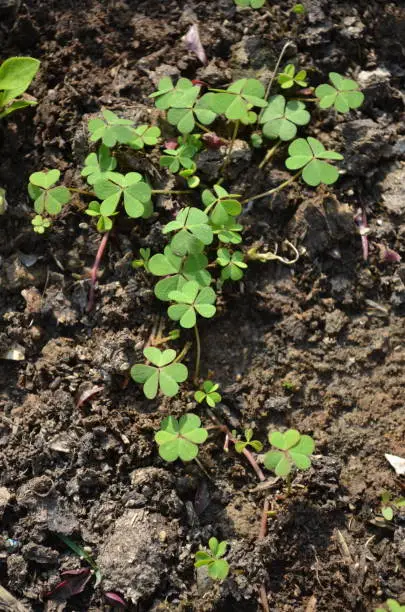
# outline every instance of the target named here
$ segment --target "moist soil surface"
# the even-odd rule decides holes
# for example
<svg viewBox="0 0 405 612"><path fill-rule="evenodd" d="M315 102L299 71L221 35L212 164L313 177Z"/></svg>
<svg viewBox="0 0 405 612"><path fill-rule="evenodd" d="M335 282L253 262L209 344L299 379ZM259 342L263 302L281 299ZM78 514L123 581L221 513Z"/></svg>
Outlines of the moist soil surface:
<svg viewBox="0 0 405 612"><path fill-rule="evenodd" d="M8 210L0 218L0 405L0 583L16 599L9 609L75 611L108 609L107 591L121 595L131 610L260 611L259 589L265 587L270 611L371 612L389 596L405 604L405 520L398 512L392 522L377 523L382 491L403 495L404 483L384 457L385 452L404 457L405 351L404 347L405 267L388 249L405 258L405 9L402 2L306 0L304 18L290 12L293 2L270 2L259 11L237 9L231 0L57 0L27 0L16 11L1 8L0 43L3 58L28 54L41 60L41 69L30 90L40 103L2 122L0 137L0 185L7 190ZM310 470L296 477L289 498L282 482L268 473L268 487L262 490L249 463L232 448L224 452L224 434L213 429L200 454L201 465L163 462L152 439L164 415L196 411L206 425L212 424L206 409L195 404L190 381L174 399L145 400L141 386L130 381L129 366L143 360L142 349L162 321L166 335L172 328L153 292L154 278L130 265L142 246L158 253L166 243L160 229L186 201L166 196L155 198L156 212L150 220L116 224L103 259L93 311L86 312L90 270L101 238L90 218L82 214L85 203L76 196L44 237L31 231L32 205L25 190L30 172L58 167L67 186L84 187L79 170L88 151L86 119L104 106L126 117L159 120L148 96L163 75L181 75L220 87L243 75L269 79L285 41L292 40L285 59L308 69L313 86L325 81L330 70L357 77L367 99L360 110L343 115L315 110L309 133L344 154L339 181L333 188L311 188L295 185L271 198L256 200L243 211L244 242L292 258L286 239L298 249L300 259L291 266L279 262L251 263L241 283L224 284L215 319L201 324L202 372L221 384L222 400L214 414L231 429L254 428L254 437L266 443L268 431L293 427L314 437L317 451ZM233 157L228 170L228 190L250 196L269 189L288 178L281 155L261 171L255 158ZM104 577L99 587L93 578L81 593L68 597L67 588L54 592L63 571L87 567L56 534L88 546ZM230 577L222 583L211 583L203 569L195 570L193 553L213 536L229 542ZM210 62L205 67L186 49L180 37L196 22ZM168 184L165 173L140 155L129 161L160 188ZM367 215L369 255L364 261L361 237L353 217L360 208ZM258 539L264 498L273 510L264 539ZM200 169L208 182L215 181L215 165ZM185 331L172 346L179 350L193 336ZM191 348L185 360L192 371L195 348ZM19 360L4 359L12 349Z"/></svg>

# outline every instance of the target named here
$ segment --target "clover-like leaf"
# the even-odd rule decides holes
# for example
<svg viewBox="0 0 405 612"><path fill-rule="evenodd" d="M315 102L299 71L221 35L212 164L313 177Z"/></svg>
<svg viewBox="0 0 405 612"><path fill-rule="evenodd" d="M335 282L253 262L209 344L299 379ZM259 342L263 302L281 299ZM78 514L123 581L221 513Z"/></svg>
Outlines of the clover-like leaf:
<svg viewBox="0 0 405 612"><path fill-rule="evenodd" d="M205 207L205 212L206 214L210 213L210 220L213 225L217 226L221 226L225 225L231 221L233 217L237 216L241 213L242 207L239 201L236 198L240 196L236 194L229 194L226 189L219 185L214 185L214 193L207 189L202 192L202 201Z"/></svg>
<svg viewBox="0 0 405 612"><path fill-rule="evenodd" d="M135 172L131 172L124 175L114 172L110 172L107 179L101 179L95 182L94 189L96 196L103 200L99 210L103 216L111 216L115 213L122 197L123 196L125 210L129 217L136 218L144 216L148 210L147 206L150 202L152 192L150 187L144 180L141 174Z"/></svg>
<svg viewBox="0 0 405 612"><path fill-rule="evenodd" d="M261 8L265 4L266 0L234 0L236 5L242 7L250 7L254 9L255 9Z"/></svg>
<svg viewBox="0 0 405 612"><path fill-rule="evenodd" d="M235 443L235 449L238 453L242 453L246 447L251 446L256 452L260 452L263 448L262 443L258 440L252 440L253 435L253 431L250 427L244 431L245 441L239 440Z"/></svg>
<svg viewBox="0 0 405 612"><path fill-rule="evenodd" d="M224 92L206 94L206 99L207 103L212 110L218 114L224 114L226 118L232 121L240 121L244 124L255 123L257 116L251 109L255 107L264 108L268 103L264 100L265 90L261 82L255 79L241 79L232 83Z"/></svg>
<svg viewBox="0 0 405 612"><path fill-rule="evenodd" d="M175 85L170 77L163 77L158 84L158 90L148 96L155 99L155 106L162 110L166 110L172 107L188 90L192 90L194 87L193 83L188 79L184 78L180 78Z"/></svg>
<svg viewBox="0 0 405 612"><path fill-rule="evenodd" d="M260 121L264 124L263 129L263 133L267 138L274 139L279 138L284 141L290 140L296 136L298 126L306 125L310 120L310 114L306 109L305 105L302 101L291 100L287 102L284 96L280 95L270 97L268 104L261 117Z"/></svg>
<svg viewBox="0 0 405 612"><path fill-rule="evenodd" d="M155 289L155 294L161 301L169 301L169 292L176 290L180 290L188 280L194 280L202 287L210 285L212 278L210 274L206 269L208 264L208 260L206 256L202 254L189 255L185 257L178 256L172 250L170 246L167 246L164 251L151 257L148 263L149 270L153 275L165 277L156 284Z"/></svg>
<svg viewBox="0 0 405 612"><path fill-rule="evenodd" d="M277 75L277 80L282 89L287 89L292 87L296 84L302 87L307 87L308 83L306 81L307 72L305 70L301 70L296 73L295 67L292 63L284 67L282 72Z"/></svg>
<svg viewBox="0 0 405 612"><path fill-rule="evenodd" d="M196 325L197 314L205 318L209 318L213 317L216 311L214 304L216 297L215 291L209 287L205 287L201 288L197 282L192 280L185 283L179 290L172 291L168 294L170 300L177 303L168 307L168 315L172 320L179 321L181 326L185 328L190 328Z"/></svg>
<svg viewBox="0 0 405 612"><path fill-rule="evenodd" d="M71 198L70 192L66 187L60 186L54 187L55 183L60 179L60 170L53 169L47 172L36 172L30 175L28 190L30 196L34 201L34 209L40 216L45 212L51 215L56 215L60 213L63 207Z"/></svg>
<svg viewBox="0 0 405 612"><path fill-rule="evenodd" d="M202 389L197 390L194 395L194 399L199 403L201 403L204 401L212 408L214 408L216 404L220 402L222 398L218 391L219 385L209 380L203 382Z"/></svg>
<svg viewBox="0 0 405 612"><path fill-rule="evenodd" d="M102 232L108 231L112 229L113 223L112 219L108 216L102 216L100 209L100 203L97 201L93 201L89 203L88 208L84 212L89 216L97 218L97 231ZM113 213L112 217L113 216L119 213Z"/></svg>
<svg viewBox="0 0 405 612"><path fill-rule="evenodd" d="M166 417L161 423L161 428L155 435L155 440L159 446L159 454L165 461L172 462L179 458L183 461L192 461L198 454L198 445L206 441L208 434L207 430L201 427L201 421L199 417L192 413L187 413L178 420L174 417L170 416Z"/></svg>
<svg viewBox="0 0 405 612"><path fill-rule="evenodd" d="M103 179L108 179L109 173L114 171L117 165L117 162L115 158L111 156L109 148L102 144L99 148L97 153L90 153L85 160L85 165L80 175L86 177L89 185L94 185L96 181Z"/></svg>
<svg viewBox="0 0 405 612"><path fill-rule="evenodd" d="M136 150L143 149L145 145L152 146L156 145L158 141L161 134L161 130L156 126L141 125L134 129L133 133L133 137L127 144L132 148Z"/></svg>
<svg viewBox="0 0 405 612"><path fill-rule="evenodd" d="M51 226L51 222L48 218L44 218L40 215L36 215L32 220L31 222L33 226L33 230L37 233L42 235L45 231L47 229Z"/></svg>
<svg viewBox="0 0 405 612"><path fill-rule="evenodd" d="M243 229L243 226L234 222L231 217L228 222L220 226L212 225L213 233L218 236L219 241L225 244L231 243L232 244L239 244L243 241L240 233Z"/></svg>
<svg viewBox="0 0 405 612"><path fill-rule="evenodd" d="M359 86L354 80L346 78L336 72L332 72L328 74L332 85L326 84L319 85L315 90L315 94L319 100L319 106L323 109L329 108L333 106L338 112L345 113L352 109L360 107L364 100L364 94L359 90Z"/></svg>
<svg viewBox="0 0 405 612"><path fill-rule="evenodd" d="M275 431L269 435L269 442L279 450L273 451L269 451L264 458L264 465L275 472L277 476L286 478L290 473L294 466L301 470L307 470L311 465L310 455L313 453L315 446L313 439L309 436L300 434L297 430L291 429L283 433Z"/></svg>
<svg viewBox="0 0 405 612"><path fill-rule="evenodd" d="M155 347L148 347L144 349L144 356L154 365L142 364L136 364L131 369L131 376L135 382L143 383L143 389L145 396L149 399L155 398L159 389L165 395L169 397L176 395L179 389L178 383L184 382L187 378L188 374L188 369L183 363L173 363L176 357L176 351L169 349L162 351Z"/></svg>
<svg viewBox="0 0 405 612"><path fill-rule="evenodd" d="M183 256L188 253L192 254L201 253L205 245L211 244L213 237L213 232L208 223L208 217L204 212L199 209L191 207L187 207L180 210L175 220L167 224L163 229L164 234L176 232L171 242L171 249L176 255Z"/></svg>
<svg viewBox="0 0 405 612"><path fill-rule="evenodd" d="M303 168L302 177L307 184L312 186L316 186L322 183L329 185L335 182L338 178L339 174L337 169L325 160L342 160L344 156L334 151L327 151L321 142L311 137L305 138L298 138L291 143L288 150L289 156L285 163L287 168L291 170Z"/></svg>
<svg viewBox="0 0 405 612"><path fill-rule="evenodd" d="M399 604L396 600L392 599L388 599L385 603L386 608L378 608L374 611L377 612L387 612L387 610L390 612L405 612L405 606Z"/></svg>
<svg viewBox="0 0 405 612"><path fill-rule="evenodd" d="M229 572L229 565L227 561L221 558L225 555L228 544L226 541L219 542L214 536L209 541L209 551L197 551L195 554L195 567L207 566L209 576L215 580L224 580L227 576Z"/></svg>
<svg viewBox="0 0 405 612"><path fill-rule="evenodd" d="M130 142L134 135L134 131L131 126L133 126L133 121L125 119L119 118L116 114L109 110L102 110L103 119L99 118L91 119L88 124L88 128L90 133L90 139L93 143L101 139L105 146L112 148L118 143L125 144Z"/></svg>
<svg viewBox="0 0 405 612"><path fill-rule="evenodd" d="M220 248L217 252L217 262L223 269L221 272L221 279L224 280L230 279L234 281L240 280L244 274L243 270L247 268L247 265L244 261L244 256L242 252L238 251L231 254L228 249Z"/></svg>
<svg viewBox="0 0 405 612"><path fill-rule="evenodd" d="M211 124L215 119L217 115L209 106L209 98L204 97L197 101L201 88L197 85L184 91L183 95L178 95L172 103L167 118L170 124L175 125L182 134L189 134L194 130L196 120L205 125Z"/></svg>

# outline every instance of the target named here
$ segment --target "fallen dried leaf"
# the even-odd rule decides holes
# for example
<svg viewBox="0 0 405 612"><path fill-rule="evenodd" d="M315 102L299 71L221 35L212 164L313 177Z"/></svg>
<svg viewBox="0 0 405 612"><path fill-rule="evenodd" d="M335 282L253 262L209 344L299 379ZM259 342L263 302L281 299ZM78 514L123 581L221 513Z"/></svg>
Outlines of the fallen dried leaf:
<svg viewBox="0 0 405 612"><path fill-rule="evenodd" d="M384 456L394 469L397 475L404 475L405 473L405 459L402 458L394 455L389 454L385 454Z"/></svg>
<svg viewBox="0 0 405 612"><path fill-rule="evenodd" d="M185 36L181 37L186 46L188 50L194 53L198 58L203 65L207 65L207 57L203 46L200 39L198 27L195 23L189 29Z"/></svg>

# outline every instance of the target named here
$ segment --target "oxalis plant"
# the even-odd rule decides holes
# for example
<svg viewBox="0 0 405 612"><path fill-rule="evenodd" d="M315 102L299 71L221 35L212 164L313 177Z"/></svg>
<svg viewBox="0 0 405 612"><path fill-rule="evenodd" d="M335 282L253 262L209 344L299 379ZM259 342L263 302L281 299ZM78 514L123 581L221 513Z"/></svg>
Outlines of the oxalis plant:
<svg viewBox="0 0 405 612"><path fill-rule="evenodd" d="M5 60L0 66L0 119L20 109L37 104L37 100L24 94L25 93L39 69L40 64L39 60L29 57L12 57Z"/></svg>

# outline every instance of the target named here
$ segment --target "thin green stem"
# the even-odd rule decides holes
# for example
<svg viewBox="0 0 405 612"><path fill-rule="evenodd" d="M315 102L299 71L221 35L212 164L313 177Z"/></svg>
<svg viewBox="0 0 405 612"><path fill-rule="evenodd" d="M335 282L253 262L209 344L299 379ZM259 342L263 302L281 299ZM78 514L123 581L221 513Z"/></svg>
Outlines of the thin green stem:
<svg viewBox="0 0 405 612"><path fill-rule="evenodd" d="M222 175L225 171L230 161L230 158L233 148L237 135L240 123L239 119L234 123L234 128L231 141L229 146L225 160L221 169L221 170Z"/></svg>
<svg viewBox="0 0 405 612"><path fill-rule="evenodd" d="M192 193L192 190L152 190L152 194L185 194Z"/></svg>
<svg viewBox="0 0 405 612"><path fill-rule="evenodd" d="M191 342L187 342L184 346L182 350L176 358L172 363L177 363L183 360L186 355L188 352L191 346Z"/></svg>
<svg viewBox="0 0 405 612"><path fill-rule="evenodd" d="M197 121L195 121L195 124L202 130L207 133L211 133L211 130L209 129L205 126L199 122Z"/></svg>
<svg viewBox="0 0 405 612"><path fill-rule="evenodd" d="M265 156L262 161L259 165L259 169L262 169L267 163L271 158L277 150L278 148L281 144L281 140L279 140L272 148L268 150Z"/></svg>
<svg viewBox="0 0 405 612"><path fill-rule="evenodd" d="M87 191L76 188L68 187L68 189L70 192L77 193L83 195L85 195L91 197L97 197L95 193L90 191Z"/></svg>
<svg viewBox="0 0 405 612"><path fill-rule="evenodd" d="M200 369L201 351L201 345L200 336L197 324L195 324L194 328L196 344L196 357L195 364L194 383L198 385L199 373Z"/></svg>
<svg viewBox="0 0 405 612"><path fill-rule="evenodd" d="M267 101L268 98L270 94L271 88L283 57L288 47L292 45L293 43L289 41L283 46L283 47L278 58L278 59L270 80L267 87L264 99ZM260 113L259 113L257 121L257 126L260 122L260 120L265 109L261 109Z"/></svg>
<svg viewBox="0 0 405 612"><path fill-rule="evenodd" d="M285 187L292 183L301 175L303 170L301 168L299 171L287 180L282 183L278 186L266 192L261 193L241 201L242 205L247 203L273 194L281 190Z"/></svg>

